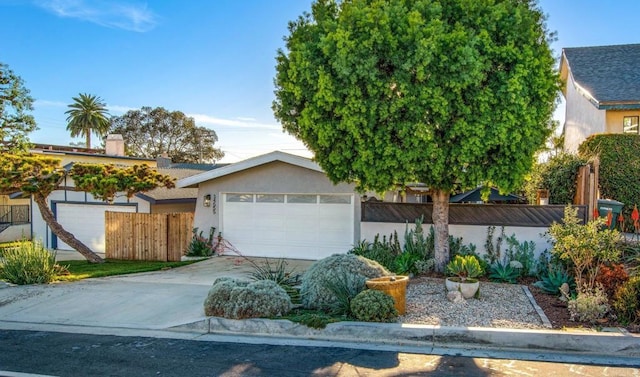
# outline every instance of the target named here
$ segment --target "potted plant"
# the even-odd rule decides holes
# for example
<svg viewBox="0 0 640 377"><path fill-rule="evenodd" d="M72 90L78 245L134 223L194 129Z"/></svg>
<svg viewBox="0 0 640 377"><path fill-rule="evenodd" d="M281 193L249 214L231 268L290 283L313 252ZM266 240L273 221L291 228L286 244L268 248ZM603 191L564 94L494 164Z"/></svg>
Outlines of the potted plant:
<svg viewBox="0 0 640 377"><path fill-rule="evenodd" d="M449 262L446 267L446 273L451 276L445 279L445 285L448 291L456 290L461 292L462 296L467 299L475 296L479 288L479 282L476 278L482 275L483 273L482 267L476 257L472 255L461 256L457 255L454 259Z"/></svg>

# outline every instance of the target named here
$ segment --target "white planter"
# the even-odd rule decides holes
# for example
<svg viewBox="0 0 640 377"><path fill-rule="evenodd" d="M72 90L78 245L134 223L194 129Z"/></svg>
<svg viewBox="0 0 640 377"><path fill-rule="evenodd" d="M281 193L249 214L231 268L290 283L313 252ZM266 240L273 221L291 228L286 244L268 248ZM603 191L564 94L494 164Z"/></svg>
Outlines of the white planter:
<svg viewBox="0 0 640 377"><path fill-rule="evenodd" d="M465 282L461 282L459 277L455 277L445 278L445 286L448 291L460 291L463 297L466 299L474 297L479 288L479 281L476 279L472 279L468 278Z"/></svg>

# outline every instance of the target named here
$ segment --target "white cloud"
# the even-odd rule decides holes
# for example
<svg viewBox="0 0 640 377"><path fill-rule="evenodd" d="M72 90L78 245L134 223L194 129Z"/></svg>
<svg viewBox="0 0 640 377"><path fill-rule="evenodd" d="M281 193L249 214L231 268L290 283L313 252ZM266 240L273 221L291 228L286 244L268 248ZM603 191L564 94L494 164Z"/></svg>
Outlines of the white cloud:
<svg viewBox="0 0 640 377"><path fill-rule="evenodd" d="M137 32L146 32L154 28L158 22L158 17L145 5L128 3L121 1L97 0L35 0L36 5L60 17L67 18L73 18L94 23L103 26Z"/></svg>
<svg viewBox="0 0 640 377"><path fill-rule="evenodd" d="M188 116L193 117L196 123L203 123L212 125L232 127L245 128L265 129L272 130L281 130L281 126L274 124L268 124L255 122L241 119L248 119L246 118L227 119L219 118L203 114L187 114Z"/></svg>
<svg viewBox="0 0 640 377"><path fill-rule="evenodd" d="M125 106L113 105L107 105L107 109L108 109L110 113L119 113L123 114L129 111L134 110L138 110L135 108Z"/></svg>
<svg viewBox="0 0 640 377"><path fill-rule="evenodd" d="M36 100L34 103L34 107L65 107L69 104L62 102L58 101L44 100Z"/></svg>

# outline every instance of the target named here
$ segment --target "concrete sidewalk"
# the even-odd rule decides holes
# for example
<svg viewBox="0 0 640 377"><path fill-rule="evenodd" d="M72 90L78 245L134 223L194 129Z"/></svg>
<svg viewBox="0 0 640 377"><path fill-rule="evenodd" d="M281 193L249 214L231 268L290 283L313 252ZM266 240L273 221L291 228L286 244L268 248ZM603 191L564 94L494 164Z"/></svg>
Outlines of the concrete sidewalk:
<svg viewBox="0 0 640 377"><path fill-rule="evenodd" d="M179 336L204 336L213 334L240 337L248 335L338 342L355 341L383 345L401 345L431 348L437 347L452 348L510 350L517 349L532 352L564 352L597 355L612 355L629 359L632 365L640 365L640 336L622 331L608 332L575 332L551 330L524 330L485 328L455 328L435 326L349 322L330 324L326 329L318 330L284 320L253 319L248 321L204 317L203 303L211 284L220 276L246 277L252 266L242 258L225 256L213 258L183 267L163 271L85 280L77 282L30 286L12 286L0 289L0 328L15 328L33 329L35 325L52 325L61 328L67 327L75 332L82 328L91 333L102 333L105 329L144 330L166 330ZM301 273L313 262L290 260L288 266Z"/></svg>

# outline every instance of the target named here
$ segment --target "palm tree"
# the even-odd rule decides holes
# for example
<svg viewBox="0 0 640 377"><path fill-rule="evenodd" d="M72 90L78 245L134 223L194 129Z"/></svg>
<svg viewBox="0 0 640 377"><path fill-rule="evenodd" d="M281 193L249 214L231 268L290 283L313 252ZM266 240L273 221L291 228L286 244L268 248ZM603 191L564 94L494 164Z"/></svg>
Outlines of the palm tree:
<svg viewBox="0 0 640 377"><path fill-rule="evenodd" d="M78 97L72 97L74 103L67 105L70 109L64 113L68 114L67 121L68 122L67 129L71 133L71 137L85 136L86 141L86 148L91 148L91 132L101 137L107 133L110 127L106 105L101 98L94 95L90 95L82 92Z"/></svg>

